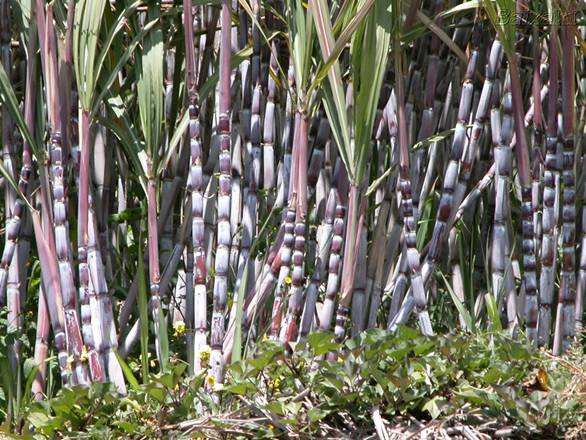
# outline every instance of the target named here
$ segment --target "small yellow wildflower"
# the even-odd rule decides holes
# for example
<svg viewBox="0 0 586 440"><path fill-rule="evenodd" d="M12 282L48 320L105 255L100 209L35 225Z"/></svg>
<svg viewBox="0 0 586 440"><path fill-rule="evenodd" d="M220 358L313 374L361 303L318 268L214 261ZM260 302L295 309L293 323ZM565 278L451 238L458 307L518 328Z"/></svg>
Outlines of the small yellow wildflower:
<svg viewBox="0 0 586 440"><path fill-rule="evenodd" d="M292 282L292 278L290 276L286 276L288 277L285 277L284 282L285 284L290 285Z"/></svg>
<svg viewBox="0 0 586 440"><path fill-rule="evenodd" d="M215 377L212 375L208 374L206 377L205 381L208 386L212 388L213 388L216 383Z"/></svg>
<svg viewBox="0 0 586 440"><path fill-rule="evenodd" d="M72 367L74 360L75 360L73 355L69 355L67 359L67 367L68 369L72 369Z"/></svg>
<svg viewBox="0 0 586 440"><path fill-rule="evenodd" d="M264 335L263 336L261 340L263 342L265 342L269 340L268 336L266 334Z"/></svg>
<svg viewBox="0 0 586 440"><path fill-rule="evenodd" d="M174 336L176 336L177 337L182 335L185 334L186 329L185 322L181 321L176 321L173 326L175 331L174 332Z"/></svg>
<svg viewBox="0 0 586 440"><path fill-rule="evenodd" d="M205 345L200 348L199 354L200 356L200 361L202 365L203 366L207 366L208 363L210 358L211 352L211 348L209 345Z"/></svg>
<svg viewBox="0 0 586 440"><path fill-rule="evenodd" d="M271 381L270 380L270 384L275 392L280 390L281 382L280 377L279 379L278 377Z"/></svg>
<svg viewBox="0 0 586 440"><path fill-rule="evenodd" d="M87 347L85 345L82 347L82 351L80 355L80 361L83 362L88 362L89 358L89 355Z"/></svg>

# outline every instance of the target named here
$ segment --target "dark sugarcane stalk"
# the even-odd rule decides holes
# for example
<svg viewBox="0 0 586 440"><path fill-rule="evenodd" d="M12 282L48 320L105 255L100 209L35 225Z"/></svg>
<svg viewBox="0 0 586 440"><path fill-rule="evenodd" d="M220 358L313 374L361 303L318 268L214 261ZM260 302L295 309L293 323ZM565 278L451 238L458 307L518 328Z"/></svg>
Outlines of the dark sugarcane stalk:
<svg viewBox="0 0 586 440"><path fill-rule="evenodd" d="M97 217L93 207L92 198L89 202L88 249L88 265L91 285L94 291L89 303L99 311L94 314L102 318L96 326L92 315L93 335L100 333L101 345L97 347L103 362L104 370L110 382L116 385L118 392L122 395L126 395L126 388L124 376L116 355L117 347L117 338L113 315L112 304L106 281L105 269L99 246L99 233Z"/></svg>
<svg viewBox="0 0 586 440"><path fill-rule="evenodd" d="M285 292L288 288L286 285L291 283L284 281L289 280L295 237L295 220L297 216L297 194L296 192L298 176L297 169L299 160L298 156L300 151L298 148L294 148L291 156L290 175L288 184L289 188L284 194L289 194L288 209L284 216L284 234L283 243L279 252L279 258L277 262L280 266L278 270L278 275L274 301L273 306L271 324L271 337L277 339L281 334L283 328L283 307L285 299ZM301 117L301 113L295 112L295 124L293 132L293 145L297 145L300 131ZM288 153L285 148L285 155Z"/></svg>
<svg viewBox="0 0 586 440"><path fill-rule="evenodd" d="M241 130L233 130L236 135L232 147L232 161L231 202L230 215L231 233L232 237L230 253L230 280L236 282L235 278L239 277L239 255L244 232L241 226L243 218L243 183L248 179L244 172L250 170L249 161L251 146L250 140L252 93L250 59L244 59L240 64L236 74L240 82L240 104L238 114L238 120ZM238 12L239 21L238 26L232 29L232 45L234 53L247 45L248 35L247 12L238 6L237 1L232 1L232 9ZM236 310L233 306L230 319L235 318ZM245 166L243 166L243 152L246 157ZM238 108L238 103L234 103L234 108ZM239 285L234 289L237 293Z"/></svg>
<svg viewBox="0 0 586 440"><path fill-rule="evenodd" d="M411 190L409 152L407 134L407 127L405 115L405 98L403 72L400 47L397 34L395 37L394 61L395 65L395 85L397 96L397 120L400 157L399 189L401 193L401 207L403 216L407 263L409 268L412 289L422 333L427 336L434 335L427 309L427 301L419 264L419 254L416 236L417 225L415 221L413 209L413 200L411 196Z"/></svg>
<svg viewBox="0 0 586 440"><path fill-rule="evenodd" d="M390 233L388 226L388 220L391 208L391 201L389 200L383 204L377 218L377 222L374 231L375 240L367 256L368 260L368 270L371 271L374 266L374 273L369 273L367 283L370 283L370 303L367 315L366 324L366 328L372 328L376 326L378 312L381 304L383 289L383 284L385 256L385 250Z"/></svg>
<svg viewBox="0 0 586 440"><path fill-rule="evenodd" d="M454 217L453 221L452 230L462 217L465 211L472 208L484 190L486 190L489 185L493 181L496 170L496 165L494 162L486 173L469 192L460 205L456 211Z"/></svg>
<svg viewBox="0 0 586 440"><path fill-rule="evenodd" d="M344 245L342 267L342 276L340 284L340 297L336 311L334 333L336 341L340 342L345 338L346 330L346 324L351 307L359 256L360 242L360 231L364 222L366 208L365 197L360 201L360 189L351 182L348 200L348 209L345 240Z"/></svg>
<svg viewBox="0 0 586 440"><path fill-rule="evenodd" d="M326 287L325 297L319 320L321 330L330 330L334 313L336 301L336 296L339 288L342 265L345 224L345 207L340 201L339 196L336 195L336 200L335 217L333 223L333 233L328 264L328 275Z"/></svg>
<svg viewBox="0 0 586 440"><path fill-rule="evenodd" d="M470 133L470 139L461 160L460 176L454 194L454 207L459 206L463 199L469 184L478 148L478 144L481 138L484 128L489 116L489 109L496 73L501 61L502 51L502 43L496 38L491 46L485 70L485 78L475 115L473 127ZM454 217L455 211L453 209L448 226L454 224Z"/></svg>
<svg viewBox="0 0 586 440"><path fill-rule="evenodd" d="M287 94L285 109L285 118L281 140L282 142L281 148L283 152L282 167L281 166L282 177L282 181L279 187L275 204L278 207L283 207L290 198L291 181L291 171L293 167L292 147L294 142L296 118L294 116L293 101L291 94ZM295 78L293 61L290 57L288 72L288 84L290 89L293 90L295 86Z"/></svg>
<svg viewBox="0 0 586 440"><path fill-rule="evenodd" d="M195 46L193 36L193 23L191 1L184 0L184 16L187 87L189 91L190 100L188 106L190 120L189 125L190 150L191 154L190 169L190 179L192 226L191 230L193 254L193 268L189 268L193 275L193 310L188 311L193 317L193 348L188 349L193 351L193 363L190 368L196 373L201 370L201 350L207 343L207 298L206 279L207 275L204 236L205 225L204 218L203 179L201 129L199 119L199 107L196 92L196 80L198 73L198 65L195 56Z"/></svg>
<svg viewBox="0 0 586 440"><path fill-rule="evenodd" d="M0 267L2 271L2 278L0 282L0 307L8 306L7 327L6 331L20 334L23 326L22 311L21 279L26 280L26 273L21 273L20 262L20 253L24 250L18 240L21 222L21 216L25 215L21 201L18 207L17 193L11 185L5 183L4 188L5 198L4 211L6 222L6 236L5 243L9 246L7 258L0 260ZM7 75L11 77L12 68L11 29L11 14L9 0L0 1L0 60ZM15 146L13 140L14 125L12 119L7 110L3 108L1 113L2 121L2 149L4 169L13 180L17 178ZM20 354L21 346L19 339L15 338L13 342L9 342L8 355L12 370L15 374L15 391L20 394L20 384L21 380L20 369L21 358Z"/></svg>
<svg viewBox="0 0 586 440"><path fill-rule="evenodd" d="M437 88L438 78L438 72L440 67L438 53L441 45L441 41L433 32L430 39L429 49L424 48L426 56L425 63L426 67L425 80L421 89L410 91L423 94L423 106L421 110L419 130L417 136L417 142L426 139L432 135L436 127L438 120L434 103L434 96ZM427 171L434 168L434 162L430 160L430 155L426 149L422 148L417 150L414 154L415 157L413 169L415 179L413 189L413 202L416 209L416 218L418 218L428 194L424 184ZM434 1L431 6L432 14L436 15L443 6L441 1ZM440 16L435 24L440 27L442 20ZM424 168L428 168L425 173Z"/></svg>
<svg viewBox="0 0 586 440"><path fill-rule="evenodd" d="M586 289L586 204L582 207L581 230L582 239L581 237L578 277L576 292L575 319L576 333L580 333L583 329L584 297ZM579 85L580 95L582 99L581 109L580 126L584 127L583 122L586 117L586 108L583 106L586 98L586 59L581 56L579 67L580 72ZM583 40L586 36L586 26L580 26L580 33ZM586 200L586 185L583 186L582 200ZM582 165L586 163L584 159L584 154L583 152ZM585 175L583 171L580 177L584 178ZM583 145L584 139L582 136L581 143ZM581 133L579 128L576 133Z"/></svg>
<svg viewBox="0 0 586 440"><path fill-rule="evenodd" d="M79 360L86 349L83 343L77 306L77 295L71 259L71 244L68 233L67 213L65 196L67 189L65 183L65 173L61 143L61 134L62 126L60 100L58 89L57 56L57 48L53 17L52 7L49 6L46 13L45 37L43 51L45 55L45 66L44 70L46 85L46 92L48 107L49 138L48 148L51 171L49 175L51 180L53 208L53 220L54 234L49 241L55 245L54 249L59 275L64 312L68 349L77 364L76 373L76 380L83 385L88 384L90 379L87 375L86 365ZM104 379L103 369L96 353L89 353L89 360L90 372L93 380L100 381Z"/></svg>
<svg viewBox="0 0 586 440"><path fill-rule="evenodd" d="M288 283L285 282L288 277L292 259L293 247L295 238L294 234L295 222L295 197L293 197L288 210L285 215L284 222L284 233L282 246L280 248L278 261L276 261L279 265L278 270L278 275L272 312L272 321L270 334L273 339L278 339L282 326L282 322L284 299L284 292Z"/></svg>
<svg viewBox="0 0 586 440"><path fill-rule="evenodd" d="M542 228L543 232L541 254L541 267L539 293L538 346L548 346L551 332L552 306L554 282L554 274L556 262L556 255L555 228L557 224L557 215L555 211L556 187L558 168L556 153L557 145L557 134L558 128L557 124L559 67L557 27L553 25L550 33L549 68L549 93L547 115L547 128L543 196L543 205Z"/></svg>
<svg viewBox="0 0 586 440"><path fill-rule="evenodd" d="M513 123L511 115L512 111L512 100L511 93L506 93L502 104L503 112L502 124L500 120L500 116L495 108L491 112L491 124L492 138L496 168L495 175L495 211L493 221L491 252L492 284L492 291L495 298L504 293L505 271L510 269L506 251L509 239L507 227L509 211L508 206L508 199L512 162L512 153L510 147L510 142L512 137Z"/></svg>
<svg viewBox="0 0 586 440"><path fill-rule="evenodd" d="M313 212L310 218L309 250L306 259L314 262L314 269L305 296L299 329L299 340L304 340L312 329L316 315L316 307L318 295L318 290L324 279L327 261L330 250L332 235L332 229L335 212L335 192L330 187L327 201L325 196L328 184L323 166L325 155L324 149L330 133L329 123L326 118L320 117L317 121L317 131L313 145L313 149L308 171L308 185L309 199L314 201ZM315 225L320 222L319 226Z"/></svg>
<svg viewBox="0 0 586 440"><path fill-rule="evenodd" d="M352 296L351 311L351 336L355 337L366 328L367 310L368 299L366 295L367 281L367 246L368 248L367 231L363 218L362 224L358 231L357 241L358 245L356 261L356 272L354 282L354 291Z"/></svg>
<svg viewBox="0 0 586 440"><path fill-rule="evenodd" d="M307 192L308 182L307 166L308 162L308 138L309 124L308 115L298 110L299 127L294 148L297 152L294 171L295 175L295 184L294 189L296 210L292 261L293 265L291 286L286 317L281 328L281 340L286 343L296 340L298 335L298 327L297 322L301 314L303 305L302 301L305 281L304 265L305 251L305 225L307 212L308 196Z"/></svg>
<svg viewBox="0 0 586 440"><path fill-rule="evenodd" d="M537 330L539 307L539 298L537 290L537 280L536 271L537 257L541 247L540 238L542 230L541 205L541 189L542 169L541 162L543 146L543 124L540 69L540 61L541 51L536 28L534 28L533 37L533 76L532 89L534 113L533 118L533 134L531 204L532 205L534 250L534 267L525 267L525 271L533 269L533 273L528 274L529 285L525 284L525 297L524 314L526 321L526 333L528 338L532 343L536 343L538 334ZM524 209L528 209L525 203ZM527 239L531 238L527 234Z"/></svg>
<svg viewBox="0 0 586 440"><path fill-rule="evenodd" d="M230 43L231 31L231 7L227 0L222 0L220 52L219 114L218 131L220 138L220 143L218 197L217 203L218 211L217 234L218 234L215 261L215 271L211 333L211 372L217 383L223 383L224 370L223 353L223 343L225 332L225 311L227 298L229 257L231 238L230 232L231 166L231 115L230 77L231 47Z"/></svg>
<svg viewBox="0 0 586 440"><path fill-rule="evenodd" d="M532 118L533 124L532 175L533 180L532 185L532 198L534 229L535 255L538 262L541 247L542 225L542 201L541 197L542 193L543 166L544 146L544 121L542 103L545 98L541 93L542 89L548 92L548 85L541 85L542 49L537 27L533 27L533 73L532 92L534 113ZM525 124L529 122L526 117ZM530 313L527 309L525 313ZM538 311L535 312L537 316Z"/></svg>
<svg viewBox="0 0 586 440"><path fill-rule="evenodd" d="M563 189L562 198L563 202L562 213L562 250L560 284L556 317L556 332L554 336L553 352L557 355L567 351L575 336L576 263L575 258L576 221L575 148L574 136L575 128L575 94L574 77L575 73L574 58L574 29L575 3L570 0L566 4L569 21L564 24L561 29L562 65L562 111L563 115L562 134L563 138L562 169Z"/></svg>
<svg viewBox="0 0 586 440"><path fill-rule="evenodd" d="M525 130L522 90L516 56L508 60L510 76L510 90L512 97L513 114L516 143L514 147L519 179L521 185L522 207L522 249L524 270L523 275L523 282L525 290L525 310L534 312L537 308L538 299L534 235L532 196L532 184L529 155L529 147ZM526 324L528 336L531 341L536 340L537 314L526 315Z"/></svg>
<svg viewBox="0 0 586 440"><path fill-rule="evenodd" d="M239 259L235 289L235 297L234 304L237 304L237 296L240 289L240 285L244 278L248 278L249 274L245 273L246 263L248 259L253 239L256 235L256 229L258 213L258 189L260 189L262 168L261 161L261 126L262 124L260 112L261 98L261 87L257 80L257 86L254 88L251 108L250 131L250 156L247 181L247 188L245 192L245 198L246 202L244 205L241 227L241 239Z"/></svg>
<svg viewBox="0 0 586 440"><path fill-rule="evenodd" d="M316 254L315 267L306 295L306 299L299 331L299 340L305 340L311 330L316 312L316 305L319 287L322 283L325 276L326 264L328 258L331 254L331 247L333 240L333 228L336 206L336 191L333 187L329 193L328 199L326 204L324 220L320 226L317 233L317 242L318 250Z"/></svg>
<svg viewBox="0 0 586 440"><path fill-rule="evenodd" d="M47 225L45 220L46 227L45 231L41 225L41 219L39 213L34 211L32 217L39 260L45 270L41 271L42 280L44 287L45 298L53 331L53 339L55 344L62 382L64 385L80 383L80 379L87 378L87 372L83 372L84 367L78 358L70 357L68 353L68 329L65 319L59 274L59 270L56 263L55 248L51 249L50 241L53 237L49 229L52 229L52 225Z"/></svg>
<svg viewBox="0 0 586 440"><path fill-rule="evenodd" d="M450 155L450 159L444 175L443 185L438 210L427 257L433 265L440 255L441 248L441 244L445 235L445 230L453 211L454 203L456 202L454 193L458 180L458 175L460 167L460 162L463 158L467 140L466 137L467 127L470 117L473 93L474 89L473 84L473 77L476 70L476 64L479 56L477 47L475 47L471 53L469 59L465 77L462 87L457 119Z"/></svg>
<svg viewBox="0 0 586 440"><path fill-rule="evenodd" d="M276 176L275 153L274 149L276 125L275 116L277 93L277 86L273 77L269 73L267 96L265 107L263 125L263 139L262 148L263 172L262 185L264 190L268 192L269 203L274 196L272 193L276 183ZM270 56L270 68L273 72L277 73L276 43L272 42L272 48Z"/></svg>

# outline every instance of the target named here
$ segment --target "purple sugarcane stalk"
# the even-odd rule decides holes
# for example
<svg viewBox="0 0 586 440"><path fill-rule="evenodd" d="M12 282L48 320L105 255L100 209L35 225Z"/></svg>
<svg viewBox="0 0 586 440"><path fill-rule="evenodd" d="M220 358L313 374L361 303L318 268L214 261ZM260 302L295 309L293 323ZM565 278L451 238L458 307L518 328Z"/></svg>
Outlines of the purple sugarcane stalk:
<svg viewBox="0 0 586 440"><path fill-rule="evenodd" d="M218 198L217 246L215 260L215 271L211 333L211 372L217 383L223 383L224 372L223 351L223 346L225 330L225 312L227 299L229 256L231 239L230 228L231 170L231 98L230 94L231 58L231 8L228 0L223 0L221 15L220 62L219 73L219 116L218 129L220 140Z"/></svg>

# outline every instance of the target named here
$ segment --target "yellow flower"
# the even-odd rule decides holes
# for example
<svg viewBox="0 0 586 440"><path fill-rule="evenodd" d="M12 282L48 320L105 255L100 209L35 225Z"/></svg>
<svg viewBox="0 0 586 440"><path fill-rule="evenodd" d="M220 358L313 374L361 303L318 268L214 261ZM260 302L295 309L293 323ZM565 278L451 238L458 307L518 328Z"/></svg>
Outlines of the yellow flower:
<svg viewBox="0 0 586 440"><path fill-rule="evenodd" d="M199 353L202 366L206 365L209 361L211 353L211 348L209 345L205 345L200 348L200 349Z"/></svg>
<svg viewBox="0 0 586 440"><path fill-rule="evenodd" d="M82 347L82 351L80 357L80 361L83 362L87 362L89 359L89 355L87 347L85 345Z"/></svg>
<svg viewBox="0 0 586 440"><path fill-rule="evenodd" d="M292 282L292 278L290 276L286 276L288 277L285 277L284 282L285 284L290 285Z"/></svg>
<svg viewBox="0 0 586 440"><path fill-rule="evenodd" d="M280 389L281 381L278 377L271 381L270 382L270 383L274 391L279 391Z"/></svg>
<svg viewBox="0 0 586 440"><path fill-rule="evenodd" d="M72 369L72 367L74 360L75 360L73 355L69 355L67 359L67 367L68 369Z"/></svg>
<svg viewBox="0 0 586 440"><path fill-rule="evenodd" d="M212 375L208 374L206 377L205 381L208 386L213 388L216 383L215 377Z"/></svg>
<svg viewBox="0 0 586 440"><path fill-rule="evenodd" d="M266 334L264 335L263 336L261 340L263 342L265 342L269 340L268 336Z"/></svg>
<svg viewBox="0 0 586 440"><path fill-rule="evenodd" d="M173 326L175 331L173 335L177 337L182 335L185 334L186 328L185 323L182 321L178 321L173 324Z"/></svg>

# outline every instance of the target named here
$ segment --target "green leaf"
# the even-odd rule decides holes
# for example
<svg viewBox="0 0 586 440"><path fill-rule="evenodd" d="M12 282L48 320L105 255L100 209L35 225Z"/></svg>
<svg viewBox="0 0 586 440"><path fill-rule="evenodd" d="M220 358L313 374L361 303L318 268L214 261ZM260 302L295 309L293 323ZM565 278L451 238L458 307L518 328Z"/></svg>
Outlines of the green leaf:
<svg viewBox="0 0 586 440"><path fill-rule="evenodd" d="M431 399L424 405L422 409L430 414L433 419L438 418L449 406L449 401L444 397L440 396L436 396Z"/></svg>
<svg viewBox="0 0 586 440"><path fill-rule="evenodd" d="M121 367L125 377L131 387L134 391L138 391L140 388L140 386L133 373L131 369L128 365L120 356L116 351L115 354Z"/></svg>
<svg viewBox="0 0 586 440"><path fill-rule="evenodd" d="M468 330L474 333L476 329L474 320L472 314L468 311L466 307L452 288L450 284L441 271L440 274L451 297L453 302L462 318Z"/></svg>
<svg viewBox="0 0 586 440"><path fill-rule="evenodd" d="M339 62L335 60L328 72L328 80L323 89L323 104L332 130L332 134L337 145L342 159L345 165L351 182L357 182L355 169L356 165L354 161L353 146L350 137L350 129L345 102L345 95ZM311 9L323 58L328 59L333 52L334 42L333 32L329 16L330 16L328 6L325 0L310 0L309 4Z"/></svg>
<svg viewBox="0 0 586 440"><path fill-rule="evenodd" d="M496 299L491 293L487 293L483 296L485 296L485 301L490 321L494 331L502 331L502 324L501 322Z"/></svg>
<svg viewBox="0 0 586 440"><path fill-rule="evenodd" d="M79 100L81 107L88 112L91 111L97 80L97 73L95 60L98 47L98 42L104 11L106 4L106 0L81 0L76 4L73 34L73 49L74 69L77 83Z"/></svg>
<svg viewBox="0 0 586 440"><path fill-rule="evenodd" d="M333 335L329 332L313 332L308 337L308 342L309 346L317 357L327 353L339 348L339 344L335 343L333 340Z"/></svg>
<svg viewBox="0 0 586 440"><path fill-rule="evenodd" d="M14 92L14 90L1 62L0 65L0 102L4 108L4 109L8 111L13 121L14 121L23 137L30 145L37 160L43 160L44 156L35 139L29 131L19 107L18 101Z"/></svg>
<svg viewBox="0 0 586 440"><path fill-rule="evenodd" d="M157 151L160 147L162 136L162 126L164 115L164 71L163 66L164 58L163 35L160 25L155 25L145 38L144 45L141 56L137 57L137 92L140 124L145 142L145 148L148 156L153 162L153 171L157 169L158 156ZM150 21L157 20L160 16L160 3L156 1L149 4L147 16Z"/></svg>

